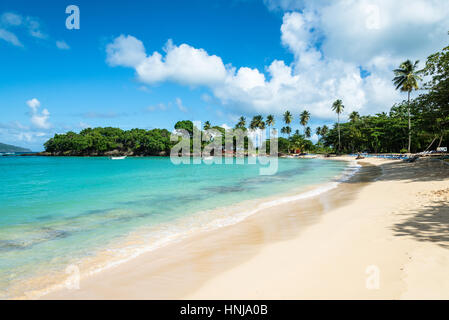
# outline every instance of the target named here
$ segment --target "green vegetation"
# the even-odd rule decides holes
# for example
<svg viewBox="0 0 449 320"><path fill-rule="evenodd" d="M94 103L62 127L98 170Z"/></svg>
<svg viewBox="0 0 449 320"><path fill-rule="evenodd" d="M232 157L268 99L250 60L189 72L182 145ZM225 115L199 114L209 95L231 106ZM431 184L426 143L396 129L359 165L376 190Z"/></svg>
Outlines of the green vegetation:
<svg viewBox="0 0 449 320"><path fill-rule="evenodd" d="M349 114L349 122L341 123L340 115L344 112L345 107L342 100L338 99L330 107L337 115L337 122L331 129L324 125L315 129L319 140L314 145L309 139L312 133L311 128L307 126L310 120L310 113L305 109L299 116L299 123L303 128L303 135L297 130L291 136L293 116L290 111L285 111L281 118L285 125L280 129L283 136L278 138L278 149L280 153L290 153L291 150L305 152L327 153L332 152L363 152L386 153L415 152L434 149L442 145L446 146L449 139L449 47L428 57L424 69L418 70L418 62L404 61L394 72L393 83L397 89L407 93L407 99L392 106L390 111L372 115L361 115L355 111ZM177 142L170 142L170 132L165 129L156 129L150 130L134 129L127 131L116 128L89 128L78 133L70 132L56 136L45 143L46 151L56 155L111 155L116 154L139 155L168 155L172 146ZM235 126L242 135L248 130L270 129L276 122L274 115L268 115L265 122L262 115L255 115L248 125L245 117L241 116ZM204 131L211 129L219 130L222 135L222 145L226 146L226 139L231 139L236 152L236 138L222 127L212 126L210 122L205 121L202 134L206 141L202 141L202 147L214 140L214 136ZM185 130L191 137L202 130L195 127L190 120L176 122L174 129ZM421 75L425 76L427 82L421 85L423 93L411 100L411 93L420 88ZM245 150L251 142L246 136L244 142ZM271 141L267 140L264 143L269 151Z"/></svg>
<svg viewBox="0 0 449 320"><path fill-rule="evenodd" d="M24 148L19 147L11 145L0 143L0 152L10 153L17 152L31 152L31 150Z"/></svg>
<svg viewBox="0 0 449 320"><path fill-rule="evenodd" d="M338 139L338 150L341 151L341 142L340 123L340 115L343 111L344 110L344 106L342 102L342 100L337 100L333 103L332 108L332 110L337 113L338 119L337 123Z"/></svg>
<svg viewBox="0 0 449 320"><path fill-rule="evenodd" d="M57 134L44 144L46 151L56 155L85 156L93 156L113 154L142 155L164 155L168 154L173 143L170 140L170 131L163 129L144 130L142 129L134 129L127 131L117 128L105 127L107 128L88 128L83 130L78 134L73 132L69 132L65 134ZM179 125L184 128L185 123Z"/></svg>
<svg viewBox="0 0 449 320"><path fill-rule="evenodd" d="M348 123L339 123L327 133L320 132L324 146L344 152L361 152L365 151L379 153L417 152L430 150L434 150L440 146L447 146L449 139L449 46L429 57L423 70L417 70L418 62L413 63L409 60L402 63L398 69L394 70L394 77L393 82L396 88L407 93L407 100L394 105L388 113L382 113L371 116L361 116L357 113L351 113ZM422 81L421 75L426 75L427 82L421 86L425 91L413 100L410 96L412 91L419 89L419 81Z"/></svg>
<svg viewBox="0 0 449 320"><path fill-rule="evenodd" d="M397 76L393 80L397 90L399 89L404 92L408 92L408 149L407 149L410 154L411 144L411 134L412 136L411 127L410 104L410 95L413 90L419 90L418 82L423 79L418 75L424 71L417 69L419 61L415 61L413 64L410 60L406 60L408 61L403 62L398 69L394 70L394 74Z"/></svg>

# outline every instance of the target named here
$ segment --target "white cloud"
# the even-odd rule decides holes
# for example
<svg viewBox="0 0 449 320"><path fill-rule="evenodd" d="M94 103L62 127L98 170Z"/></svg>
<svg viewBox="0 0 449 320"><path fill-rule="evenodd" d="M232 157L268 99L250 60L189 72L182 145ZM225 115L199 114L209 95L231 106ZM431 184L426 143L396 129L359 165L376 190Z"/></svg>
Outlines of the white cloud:
<svg viewBox="0 0 449 320"><path fill-rule="evenodd" d="M79 124L79 126L81 129L92 128L90 127L92 126L87 123L81 121Z"/></svg>
<svg viewBox="0 0 449 320"><path fill-rule="evenodd" d="M16 135L16 139L20 141L32 142L33 141L37 138L45 137L46 135L46 133L40 132L21 132Z"/></svg>
<svg viewBox="0 0 449 320"><path fill-rule="evenodd" d="M206 86L217 99L228 108L253 112L281 114L287 108L295 114L306 108L310 111L313 117L332 120L335 116L329 107L335 99L341 98L346 106L345 113L356 110L364 114L388 110L394 102L401 100L401 94L395 91L391 81L393 69L402 61L409 58L424 60L429 54L442 48L447 42L447 32L449 28L449 7L446 0L404 0L390 1L384 0L308 1L280 0L282 1L265 1L270 8L286 10L281 27L281 44L295 56L290 66L283 61L275 60L263 71L246 67L237 68L224 64L221 58L185 44L177 46L169 41L164 49L165 55L155 52L148 56L141 41L131 36L117 38L110 46L117 47L117 42L128 41L135 45L118 46L119 50L107 50L109 64L133 67L140 82L151 84L169 81L191 86ZM208 94L203 100L210 101Z"/></svg>
<svg viewBox="0 0 449 320"><path fill-rule="evenodd" d="M146 57L145 49L141 41L132 36L127 36L121 35L115 39L112 43L108 44L106 49L107 55L107 61L109 65L113 66L117 66L136 67L140 65Z"/></svg>
<svg viewBox="0 0 449 320"><path fill-rule="evenodd" d="M197 49L185 44L178 46L174 45L170 39L164 48L165 54L164 58L159 52L155 52L151 55L147 57L138 65L136 69L139 79L147 83L154 83L166 81L171 81L193 86L202 85L209 85L222 82L226 77L227 71L221 59L214 55L209 55L204 49Z"/></svg>
<svg viewBox="0 0 449 320"><path fill-rule="evenodd" d="M2 39L16 46L18 46L22 47L23 45L20 41L15 34L9 31L4 29L0 29L0 39Z"/></svg>
<svg viewBox="0 0 449 320"><path fill-rule="evenodd" d="M65 41L61 40L62 41L56 41L56 46L58 49L65 50L69 50L70 48L70 47Z"/></svg>
<svg viewBox="0 0 449 320"><path fill-rule="evenodd" d="M175 102L178 107L178 108L180 111L185 113L189 111L188 110L183 104L181 99L180 98L176 98Z"/></svg>
<svg viewBox="0 0 449 320"><path fill-rule="evenodd" d="M45 129L49 129L51 126L49 122L48 122L50 115L49 111L47 109L43 109L39 114L40 102L35 98L31 99L26 102L28 106L31 110L31 118L30 120L32 124L38 128Z"/></svg>
<svg viewBox="0 0 449 320"><path fill-rule="evenodd" d="M49 137L49 134L40 130L42 129L36 128L32 128L28 126L24 125L17 121L9 123L0 123L0 135L2 142L14 144L26 144L31 147L30 143L34 144L37 143L35 147L39 150L41 148L41 144Z"/></svg>
<svg viewBox="0 0 449 320"><path fill-rule="evenodd" d="M106 47L107 55L107 62L112 66L126 66L135 68L139 79L145 83L152 84L165 81L172 81L189 85L208 85L221 82L226 78L227 71L221 59L214 55L209 55L204 49L197 49L185 44L178 46L174 45L170 39L164 48L165 56L162 56L159 52L155 52L151 55L147 56L142 42L134 37L121 35Z"/></svg>
<svg viewBox="0 0 449 320"><path fill-rule="evenodd" d="M10 12L4 12L0 17L0 38L17 46L23 46L11 29L23 30L28 33L32 37L40 39L49 39L49 37L43 30L39 19L35 17L28 16L24 16L16 13Z"/></svg>
<svg viewBox="0 0 449 320"><path fill-rule="evenodd" d="M231 127L225 123L223 123L220 127L224 128L225 130L229 130L233 128Z"/></svg>
<svg viewBox="0 0 449 320"><path fill-rule="evenodd" d="M12 26L18 26L22 24L23 20L22 16L11 12L7 12L3 14L2 13L1 20L2 24Z"/></svg>
<svg viewBox="0 0 449 320"><path fill-rule="evenodd" d="M25 23L24 24L28 31L31 36L41 39L44 39L48 37L41 29L41 27L40 23L36 18L32 17L27 17L24 19Z"/></svg>
<svg viewBox="0 0 449 320"><path fill-rule="evenodd" d="M40 101L35 98L32 98L34 99L29 100L26 102L28 106L32 109L33 113L36 113L38 108L39 108L41 104L40 105Z"/></svg>
<svg viewBox="0 0 449 320"><path fill-rule="evenodd" d="M159 105L153 105L146 108L146 110L151 112L159 110L161 111L165 111L167 108L167 106L165 104L161 103L157 104Z"/></svg>
<svg viewBox="0 0 449 320"><path fill-rule="evenodd" d="M213 101L213 98L208 94L205 93L201 95L201 100L207 103L209 103Z"/></svg>

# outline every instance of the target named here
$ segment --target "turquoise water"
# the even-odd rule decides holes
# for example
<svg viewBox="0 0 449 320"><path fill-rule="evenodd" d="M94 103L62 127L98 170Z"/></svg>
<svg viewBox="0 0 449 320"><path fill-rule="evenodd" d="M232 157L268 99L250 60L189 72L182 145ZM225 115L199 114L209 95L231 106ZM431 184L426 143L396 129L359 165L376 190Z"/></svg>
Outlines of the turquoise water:
<svg viewBox="0 0 449 320"><path fill-rule="evenodd" d="M0 157L0 298L8 298L20 293L14 287L34 277L62 270L68 265L86 257L92 257L98 252L125 239L138 228L164 226L164 235L168 236L180 228L169 229L185 217L193 217L189 221L195 229L195 214L224 207L247 200L261 199L280 194L286 194L330 181L341 175L348 165L344 162L315 159L279 159L279 171L273 176L259 176L259 165L248 164L240 165L173 165L169 158L150 157L146 158L131 158L113 161L106 158L8 157Z"/></svg>

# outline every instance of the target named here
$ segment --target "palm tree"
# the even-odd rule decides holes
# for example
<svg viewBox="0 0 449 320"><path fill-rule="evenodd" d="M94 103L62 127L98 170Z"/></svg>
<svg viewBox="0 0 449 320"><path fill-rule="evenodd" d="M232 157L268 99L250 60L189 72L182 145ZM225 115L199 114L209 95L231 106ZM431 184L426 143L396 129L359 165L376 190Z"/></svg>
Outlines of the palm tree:
<svg viewBox="0 0 449 320"><path fill-rule="evenodd" d="M260 115L256 115L258 116L254 116L250 124L250 129L254 130L257 129L265 129L265 122L263 121L263 117Z"/></svg>
<svg viewBox="0 0 449 320"><path fill-rule="evenodd" d="M292 119L292 115L288 110L283 114L284 122L286 125L285 130L285 134L286 132L290 141L290 137L291 129L289 125L291 123ZM288 146L288 154L289 152L289 144Z"/></svg>
<svg viewBox="0 0 449 320"><path fill-rule="evenodd" d="M321 128L321 135L322 137L326 136L329 131L328 127L325 125Z"/></svg>
<svg viewBox="0 0 449 320"><path fill-rule="evenodd" d="M396 87L396 90L400 89L403 92L408 92L408 153L410 153L411 147L411 127L410 104L410 95L413 90L418 90L419 88L418 81L421 81L423 79L419 76L424 70L417 70L419 59L413 63L409 60L408 60L400 64L399 68L394 70L395 78L394 76L393 81Z"/></svg>
<svg viewBox="0 0 449 320"><path fill-rule="evenodd" d="M288 111L286 111L283 116L284 122L287 126L288 125L291 123L292 119L292 114Z"/></svg>
<svg viewBox="0 0 449 320"><path fill-rule="evenodd" d="M360 120L360 114L358 112L354 111L349 115L350 122L354 123Z"/></svg>
<svg viewBox="0 0 449 320"><path fill-rule="evenodd" d="M281 130L281 134L286 134L287 129L285 128L287 127L282 127Z"/></svg>
<svg viewBox="0 0 449 320"><path fill-rule="evenodd" d="M281 128L281 134L285 135L286 133L288 136L288 153L290 153L290 148L289 150L290 145L290 141L291 127L289 126L285 126Z"/></svg>
<svg viewBox="0 0 449 320"><path fill-rule="evenodd" d="M272 116L271 114L267 116L266 124L269 128L269 131L271 131L270 128L271 130L271 125L272 127L275 123L275 120L273 114Z"/></svg>
<svg viewBox="0 0 449 320"><path fill-rule="evenodd" d="M321 127L317 127L315 133L316 131L316 135L318 136L318 142L320 140L321 132Z"/></svg>
<svg viewBox="0 0 449 320"><path fill-rule="evenodd" d="M288 111L286 111L283 116L284 120L284 122L287 126L287 128L292 121L292 114ZM290 127L290 131L289 135L291 133L291 129Z"/></svg>
<svg viewBox="0 0 449 320"><path fill-rule="evenodd" d="M209 121L206 121L204 124L203 129L205 130L209 130L211 127L211 125Z"/></svg>
<svg viewBox="0 0 449 320"><path fill-rule="evenodd" d="M308 126L305 130L305 136L306 138L310 138L311 136L311 128L309 127Z"/></svg>
<svg viewBox="0 0 449 320"><path fill-rule="evenodd" d="M306 127L310 119L310 113L306 110L304 110L300 115L300 123L304 128L304 135L305 133Z"/></svg>
<svg viewBox="0 0 449 320"><path fill-rule="evenodd" d="M343 111L344 110L344 106L342 102L343 101L339 99L335 101L332 106L332 110L337 113L338 119L337 126L338 124L338 141L339 145L338 150L340 151L341 146L340 127L340 115Z"/></svg>
<svg viewBox="0 0 449 320"><path fill-rule="evenodd" d="M235 127L238 128L242 129L246 127L246 118L242 116L239 119L239 120Z"/></svg>

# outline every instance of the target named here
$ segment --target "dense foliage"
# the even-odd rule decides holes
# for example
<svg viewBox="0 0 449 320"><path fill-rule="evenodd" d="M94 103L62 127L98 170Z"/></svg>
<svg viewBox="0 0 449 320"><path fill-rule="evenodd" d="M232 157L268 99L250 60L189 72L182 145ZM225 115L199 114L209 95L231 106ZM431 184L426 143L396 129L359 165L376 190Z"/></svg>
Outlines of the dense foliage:
<svg viewBox="0 0 449 320"><path fill-rule="evenodd" d="M58 155L93 155L91 156L110 154L147 155L163 155L168 153L172 145L170 141L170 131L163 129L155 129L151 130L135 129L125 131L118 128L105 127L107 128L88 128L83 130L78 134L73 132L69 132L65 134L57 134L44 144L46 151Z"/></svg>

